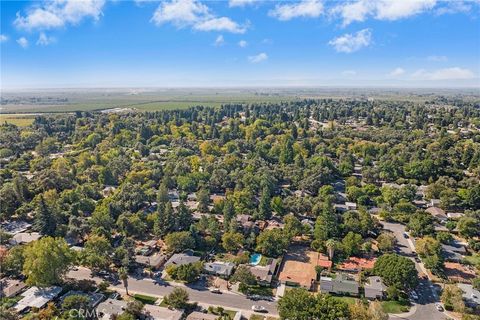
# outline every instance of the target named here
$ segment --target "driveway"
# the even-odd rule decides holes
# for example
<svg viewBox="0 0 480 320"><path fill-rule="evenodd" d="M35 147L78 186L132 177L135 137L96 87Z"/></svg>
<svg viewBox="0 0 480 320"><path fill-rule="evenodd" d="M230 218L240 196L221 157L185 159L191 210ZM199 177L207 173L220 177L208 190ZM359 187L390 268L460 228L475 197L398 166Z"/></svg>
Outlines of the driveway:
<svg viewBox="0 0 480 320"><path fill-rule="evenodd" d="M391 315L389 319L400 319L423 320L436 320L449 319L449 317L442 312L439 312L435 307L435 303L440 301L437 293L440 288L428 279L422 279L415 291L416 291L419 298L415 303L415 311L406 317L399 315ZM405 226L399 223L382 222L381 222L385 230L391 231L397 239L397 244L395 251L399 254L408 257L414 261L417 270L421 274L425 274L425 268L422 263L418 263L414 260L415 254L414 239L404 237L405 230Z"/></svg>
<svg viewBox="0 0 480 320"><path fill-rule="evenodd" d="M190 301L198 303L203 306L221 306L232 309L236 311L245 311L250 314L252 305L260 305L265 307L271 315L278 315L276 303L267 301L253 301L248 299L244 296L235 293L227 292L220 294L211 293L205 286L199 285L186 285L172 282L168 282L161 280L155 280L148 278L138 278L129 276L128 283L128 289L130 294L136 293L160 297L166 296L176 287L182 287L186 289L189 294ZM67 273L67 277L79 280L85 279L94 281L100 283L103 279L96 277L92 277L89 269L81 267L77 270ZM113 285L110 288L123 292L124 288L122 283Z"/></svg>

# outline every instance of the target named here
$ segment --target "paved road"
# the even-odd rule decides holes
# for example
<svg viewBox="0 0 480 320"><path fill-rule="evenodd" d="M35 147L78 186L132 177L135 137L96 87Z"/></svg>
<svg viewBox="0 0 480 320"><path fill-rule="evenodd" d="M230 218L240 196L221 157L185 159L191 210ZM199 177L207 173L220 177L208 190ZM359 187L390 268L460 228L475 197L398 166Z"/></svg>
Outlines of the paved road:
<svg viewBox="0 0 480 320"><path fill-rule="evenodd" d="M253 301L241 295L235 293L227 292L220 294L216 294L212 293L203 286L186 286L182 284L171 283L160 280L158 281L148 278L139 278L129 277L128 282L129 294L139 293L154 296L163 297L169 294L175 286L183 287L188 291L191 302L197 302L203 306L221 306L238 311L242 311L251 312L252 305L260 305L265 307L271 315L278 315L275 302L263 301ZM96 277L92 277L89 269L80 267L75 271L70 271L67 276L74 279L89 279L100 283L103 279ZM124 288L122 283L111 286L117 290L123 292Z"/></svg>
<svg viewBox="0 0 480 320"><path fill-rule="evenodd" d="M439 312L435 307L435 303L440 301L437 292L439 289L438 285L434 285L430 280L421 280L416 291L419 297L419 298L413 308L412 313L405 317L392 315L390 319L428 320L449 319L443 312ZM415 257L414 244L413 240L409 238L408 239L404 237L405 227L404 225L397 223L382 222L384 229L392 231L397 239L397 245L396 250L398 254L409 257L414 261L419 274L424 274L425 267L420 263L415 262L414 257Z"/></svg>

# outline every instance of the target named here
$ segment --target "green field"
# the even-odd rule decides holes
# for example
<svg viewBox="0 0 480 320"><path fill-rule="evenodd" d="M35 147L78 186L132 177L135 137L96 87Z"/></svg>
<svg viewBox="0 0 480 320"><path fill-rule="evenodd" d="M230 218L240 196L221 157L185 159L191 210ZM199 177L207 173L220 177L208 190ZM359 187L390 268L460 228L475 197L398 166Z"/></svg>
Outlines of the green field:
<svg viewBox="0 0 480 320"><path fill-rule="evenodd" d="M22 127L28 126L33 123L33 121L35 117L35 115L15 114L0 114L0 124L6 123L13 124L17 126Z"/></svg>
<svg viewBox="0 0 480 320"><path fill-rule="evenodd" d="M382 301L382 306L383 310L387 313L401 313L408 312L410 308L410 306L403 304L397 301L384 301L383 303Z"/></svg>
<svg viewBox="0 0 480 320"><path fill-rule="evenodd" d="M199 105L215 107L228 103L248 104L253 103L271 103L304 99L318 99L322 98L339 99L357 99L396 100L422 102L431 99L437 94L448 96L464 93L464 100L479 101L478 93L473 90L464 89L464 91L443 89L387 89L373 88L369 89L347 88L330 88L326 87L314 88L288 88L283 88L162 88L151 88L143 89L127 88L105 89L57 89L22 91L21 92L9 91L2 92L1 113L32 113L88 111L95 111L116 108L132 108L142 111L155 111L169 109L180 109Z"/></svg>
<svg viewBox="0 0 480 320"><path fill-rule="evenodd" d="M153 305L158 299L158 298L150 296L140 294L136 294L132 297L137 300L145 304L149 304Z"/></svg>

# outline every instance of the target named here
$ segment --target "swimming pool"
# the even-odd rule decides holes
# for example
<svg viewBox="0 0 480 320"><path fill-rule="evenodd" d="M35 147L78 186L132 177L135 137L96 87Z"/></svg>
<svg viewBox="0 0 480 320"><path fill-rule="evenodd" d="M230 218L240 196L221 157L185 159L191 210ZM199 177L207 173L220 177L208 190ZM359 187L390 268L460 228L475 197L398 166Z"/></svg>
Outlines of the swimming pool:
<svg viewBox="0 0 480 320"><path fill-rule="evenodd" d="M256 265L260 263L262 256L261 254L255 253L251 255L250 260L250 264L252 265Z"/></svg>

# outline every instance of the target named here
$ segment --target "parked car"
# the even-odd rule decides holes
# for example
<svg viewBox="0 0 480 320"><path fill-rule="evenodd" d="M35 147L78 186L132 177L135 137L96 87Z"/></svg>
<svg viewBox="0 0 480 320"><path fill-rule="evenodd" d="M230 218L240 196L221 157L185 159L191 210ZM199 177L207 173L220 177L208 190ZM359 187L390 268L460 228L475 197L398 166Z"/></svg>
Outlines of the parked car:
<svg viewBox="0 0 480 320"><path fill-rule="evenodd" d="M268 312L266 308L262 306L257 305L253 305L251 309L256 312L259 312L264 313Z"/></svg>
<svg viewBox="0 0 480 320"><path fill-rule="evenodd" d="M409 238L409 235L405 232L404 231L403 236L406 240L407 239Z"/></svg>
<svg viewBox="0 0 480 320"><path fill-rule="evenodd" d="M436 309L440 312L443 312L444 310L443 306L439 303L436 303L435 305Z"/></svg>
<svg viewBox="0 0 480 320"><path fill-rule="evenodd" d="M213 288L215 289L211 289L210 292L216 294L222 294L222 291L217 288Z"/></svg>
<svg viewBox="0 0 480 320"><path fill-rule="evenodd" d="M418 300L418 296L416 292L414 291L413 290L410 294L411 296L414 300Z"/></svg>
<svg viewBox="0 0 480 320"><path fill-rule="evenodd" d="M419 257L415 257L414 260L418 263L422 262L421 261Z"/></svg>
<svg viewBox="0 0 480 320"><path fill-rule="evenodd" d="M256 300L260 300L261 297L258 295L254 294L252 295L247 295L247 298L251 300L258 301Z"/></svg>

